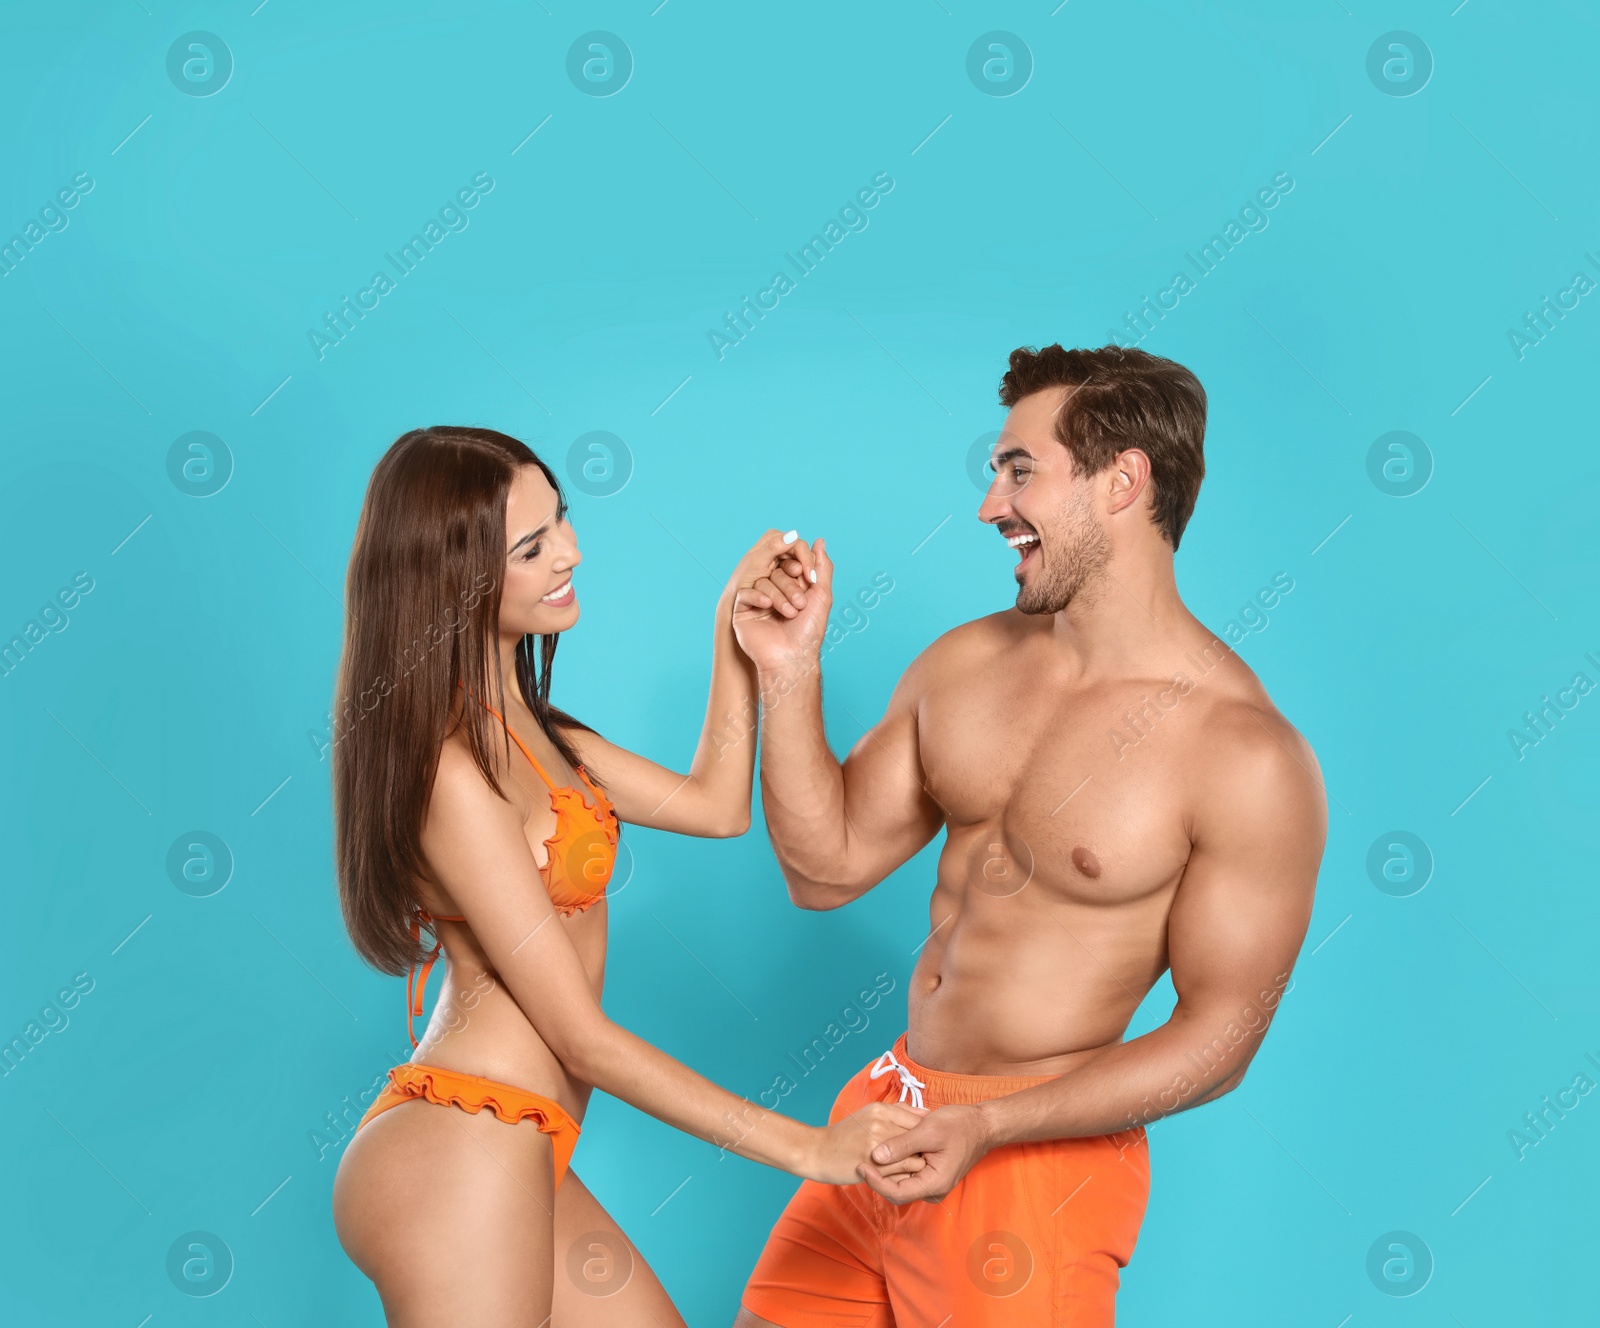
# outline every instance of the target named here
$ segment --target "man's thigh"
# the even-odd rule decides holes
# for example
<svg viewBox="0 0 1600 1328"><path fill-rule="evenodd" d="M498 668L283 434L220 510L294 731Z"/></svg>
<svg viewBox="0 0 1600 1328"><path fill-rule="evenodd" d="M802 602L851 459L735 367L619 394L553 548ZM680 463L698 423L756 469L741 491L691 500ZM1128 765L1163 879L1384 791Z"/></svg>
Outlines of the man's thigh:
<svg viewBox="0 0 1600 1328"><path fill-rule="evenodd" d="M775 1225L744 1291L741 1324L773 1323L783 1328L890 1328L889 1295L883 1274L881 1243L887 1205L865 1185L834 1186L807 1180L800 1186Z"/></svg>
<svg viewBox="0 0 1600 1328"><path fill-rule="evenodd" d="M1142 1131L1117 1138L1083 1139L1006 1146L987 1155L942 1201L890 1206L865 1186L803 1185L781 1217L746 1290L738 1328L1011 1328L1015 1323L1110 1328L1121 1271L1133 1252L1148 1193L1148 1156Z"/></svg>
<svg viewBox="0 0 1600 1328"><path fill-rule="evenodd" d="M939 1203L914 1202L895 1209L896 1225L885 1245L884 1271L896 1328L936 1328L941 1324L972 1328L999 1328L1016 1324L1069 1325L1073 1328L1111 1328L1121 1268L1131 1259L1148 1197L1149 1171L1144 1135L1130 1132L1120 1138L1084 1138L1009 1145L990 1152Z"/></svg>

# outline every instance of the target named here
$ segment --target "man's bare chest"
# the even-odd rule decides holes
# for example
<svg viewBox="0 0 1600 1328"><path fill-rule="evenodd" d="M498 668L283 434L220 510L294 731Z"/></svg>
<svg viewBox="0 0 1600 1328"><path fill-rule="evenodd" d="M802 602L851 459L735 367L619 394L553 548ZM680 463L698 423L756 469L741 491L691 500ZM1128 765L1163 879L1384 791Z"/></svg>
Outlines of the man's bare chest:
<svg viewBox="0 0 1600 1328"><path fill-rule="evenodd" d="M918 716L918 743L927 790L945 812L949 837L942 875L994 895L1026 881L1080 902L1117 903L1139 898L1175 881L1188 857L1190 792L1204 765L1192 714L1184 714L1183 697L1171 691L1164 710L1151 686L1099 687L1077 694L1043 694L1015 680L997 679L992 689L940 688L924 697Z"/></svg>

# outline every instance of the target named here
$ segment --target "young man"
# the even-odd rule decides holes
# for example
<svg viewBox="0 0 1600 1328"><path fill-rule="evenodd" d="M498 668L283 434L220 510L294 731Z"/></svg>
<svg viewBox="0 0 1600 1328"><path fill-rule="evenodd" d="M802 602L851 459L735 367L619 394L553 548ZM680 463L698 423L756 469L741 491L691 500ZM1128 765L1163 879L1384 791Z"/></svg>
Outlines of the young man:
<svg viewBox="0 0 1600 1328"><path fill-rule="evenodd" d="M1015 607L953 629L921 654L901 678L883 717L840 765L824 737L818 651L831 604L832 564L819 540L814 586L778 575L755 586L779 607L738 614L738 637L761 677L761 778L769 833L796 905L827 910L855 900L945 830L924 943L909 985L909 1032L843 1088L833 1116L885 1098L930 1109L918 1127L878 1147L855 1187L801 1186L778 1222L749 1282L736 1327L1111 1325L1118 1278L1134 1247L1149 1188L1145 1123L1216 1098L1239 1084L1283 993L1307 926L1327 825L1316 758L1241 659L1184 607L1172 562L1203 478L1204 390L1184 367L1134 349L1064 350L1015 350L999 393L1010 412L991 460L995 475L977 514L1017 551ZM1178 1000L1166 1024L1128 1042L1121 1039L1139 1002L1169 968Z"/></svg>

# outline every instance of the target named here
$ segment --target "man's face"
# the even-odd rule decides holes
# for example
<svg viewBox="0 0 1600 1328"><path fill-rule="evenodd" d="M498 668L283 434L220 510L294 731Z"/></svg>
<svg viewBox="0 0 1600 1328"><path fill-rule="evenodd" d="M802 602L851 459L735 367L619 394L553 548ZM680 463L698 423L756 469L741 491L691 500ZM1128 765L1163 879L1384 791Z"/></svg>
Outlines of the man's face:
<svg viewBox="0 0 1600 1328"><path fill-rule="evenodd" d="M1011 409L990 461L995 475L979 513L980 520L993 524L1018 552L1016 608L1027 614L1057 613L1076 598L1082 602L1093 598L1104 582L1111 555L1110 541L1101 522L1095 496L1094 477L1073 474L1071 456L1054 434L1057 415L1070 396L1071 388L1053 387L1026 396Z"/></svg>

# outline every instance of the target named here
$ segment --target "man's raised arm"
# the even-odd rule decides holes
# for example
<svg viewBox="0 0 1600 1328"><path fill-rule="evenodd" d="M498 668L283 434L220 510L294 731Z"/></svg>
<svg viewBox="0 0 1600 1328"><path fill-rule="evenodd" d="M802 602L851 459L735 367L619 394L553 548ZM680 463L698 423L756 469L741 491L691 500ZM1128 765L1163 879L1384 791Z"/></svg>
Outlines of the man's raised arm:
<svg viewBox="0 0 1600 1328"><path fill-rule="evenodd" d="M805 909L833 909L859 896L921 849L941 827L943 816L924 790L917 744L916 703L920 662L914 663L897 685L883 719L860 739L842 767L827 744L822 711L820 653L832 600L833 565L821 540L815 545L817 581L811 586L780 574L757 583L739 597L734 618L739 642L756 666L762 727L760 769L764 808L770 839L795 903Z"/></svg>

